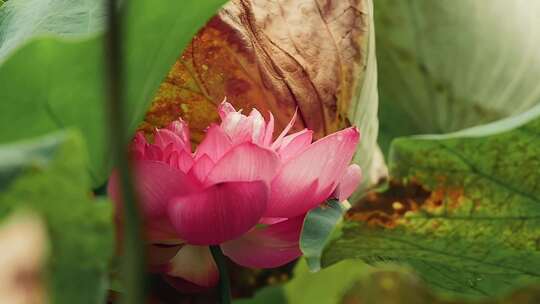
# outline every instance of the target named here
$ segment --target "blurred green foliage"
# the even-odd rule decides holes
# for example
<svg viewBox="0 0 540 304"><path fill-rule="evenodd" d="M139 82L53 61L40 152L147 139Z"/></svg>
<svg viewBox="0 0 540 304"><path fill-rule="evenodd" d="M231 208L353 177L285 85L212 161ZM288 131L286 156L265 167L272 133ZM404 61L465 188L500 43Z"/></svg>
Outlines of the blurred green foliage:
<svg viewBox="0 0 540 304"><path fill-rule="evenodd" d="M409 269L390 264L370 267L358 260L344 260L317 273L309 272L306 262L302 259L295 270L293 279L286 284L267 287L258 292L253 298L233 301L237 304L260 304L264 303L303 304L313 303L322 304L456 304L508 304L512 303L533 304L540 302L540 285L521 286L512 293L507 293L501 296L482 300L472 300L445 296L435 292L426 286L424 282Z"/></svg>
<svg viewBox="0 0 540 304"><path fill-rule="evenodd" d="M17 210L30 209L42 216L45 220L51 243L51 252L46 272L46 282L50 303L103 303L106 294L108 269L113 251L112 204L105 200L93 198L90 190L90 180L86 174L81 174L87 166L86 149L79 133L70 131L51 134L40 138L9 144L0 145L0 178L2 189L0 196L0 217L4 217ZM4 180L9 175L10 181Z"/></svg>
<svg viewBox="0 0 540 304"><path fill-rule="evenodd" d="M0 24L6 24L6 32L0 31L0 36L6 43L5 48L12 50L7 58L0 58L0 82L2 86L0 93L0 129L11 131L0 133L0 143L45 134L50 131L72 127L78 128L86 141L90 158L89 168L94 186L100 186L106 179L111 167L105 119L104 45L101 19L93 16L97 4L84 1L66 1L54 0L44 5L38 0L25 0L26 9L18 8L19 2L14 1L0 7ZM125 6L123 45L125 65L125 84L126 112L130 130L134 131L144 114L156 90L175 60L196 32L225 0L187 1L171 1L134 1ZM79 19L81 15L95 20L88 23L89 30L85 31ZM23 27L18 24L25 24L29 10L36 19ZM66 39L66 28L70 28L70 39ZM97 10L97 17L102 14Z"/></svg>

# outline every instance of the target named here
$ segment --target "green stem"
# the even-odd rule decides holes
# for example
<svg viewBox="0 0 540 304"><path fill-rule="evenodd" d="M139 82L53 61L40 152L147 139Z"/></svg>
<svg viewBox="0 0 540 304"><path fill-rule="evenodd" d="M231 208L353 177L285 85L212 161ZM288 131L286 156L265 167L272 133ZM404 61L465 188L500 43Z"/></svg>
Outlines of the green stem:
<svg viewBox="0 0 540 304"><path fill-rule="evenodd" d="M124 242L123 246L124 254L123 275L126 291L122 299L123 303L136 304L145 303L144 269L145 265L144 246L141 236L141 221L134 193L134 188L131 178L129 159L126 148L131 136L128 130L125 116L123 91L124 85L122 71L123 71L121 25L121 14L118 9L117 0L107 0L107 7L108 12L107 21L107 33L105 42L106 66L106 73L107 103L109 127L108 132L112 152L119 175L120 186L124 205Z"/></svg>
<svg viewBox="0 0 540 304"><path fill-rule="evenodd" d="M210 248L211 253L217 265L219 271L220 277L219 283L220 285L221 304L230 304L231 302L230 280L227 269L226 261L224 256L219 245L211 245Z"/></svg>

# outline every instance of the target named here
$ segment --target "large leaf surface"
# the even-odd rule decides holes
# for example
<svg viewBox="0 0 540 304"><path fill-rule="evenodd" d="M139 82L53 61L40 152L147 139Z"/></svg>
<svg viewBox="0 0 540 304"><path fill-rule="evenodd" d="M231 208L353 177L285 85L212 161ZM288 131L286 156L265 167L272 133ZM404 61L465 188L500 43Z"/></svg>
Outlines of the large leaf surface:
<svg viewBox="0 0 540 304"><path fill-rule="evenodd" d="M540 253L539 249L540 221L540 157L540 117L540 105L523 115L488 125L445 136L431 136L402 138L395 141L390 152L390 167L394 182L386 193L370 195L349 212L340 238L331 243L323 254L323 267L345 258L361 258L371 263L390 261L406 263L414 267L422 278L438 289L448 293L476 296L492 295L501 293L530 280L540 281Z"/></svg>
<svg viewBox="0 0 540 304"><path fill-rule="evenodd" d="M103 34L97 34L92 38L69 40L60 37L63 33L50 32L47 37L35 38L21 47L5 60L0 70L0 127L3 131L0 135L0 143L46 133L52 130L73 126L80 129L88 145L90 160L89 166L94 186L100 185L106 178L109 169L105 114L104 81ZM197 30L225 0L185 1L170 1L135 1L126 7L124 43L126 70L126 114L128 118L129 128L133 131L142 119L156 89L175 59ZM66 26L70 26L71 22L80 22L78 18L59 19ZM64 8L54 14L61 15L65 13ZM19 32L11 30L8 34Z"/></svg>
<svg viewBox="0 0 540 304"><path fill-rule="evenodd" d="M377 52L379 69L380 119L380 141L386 151L392 138L411 134L446 133L492 121L525 111L540 102L540 87L537 80L540 76L540 20L538 16L540 2L524 0L509 1L503 0L466 0L444 1L419 0L403 1L381 0L376 2L375 15L377 34Z"/></svg>
<svg viewBox="0 0 540 304"><path fill-rule="evenodd" d="M86 150L78 132L57 133L33 140L12 144L0 144L0 217L4 217L16 210L30 209L36 212L44 218L51 241L51 250L47 268L44 272L48 296L51 303L103 303L107 284L108 267L113 253L112 204L105 201L95 201L89 191L90 181L84 171L87 165Z"/></svg>
<svg viewBox="0 0 540 304"><path fill-rule="evenodd" d="M235 301L236 304L283 303L306 304L310 303L331 304L339 303L341 298L352 285L366 273L366 266L363 262L351 260L341 262L317 273L311 273L305 260L300 260L294 271L293 278L291 281L282 286L274 286L268 287L258 292L252 299L248 299Z"/></svg>
<svg viewBox="0 0 540 304"><path fill-rule="evenodd" d="M92 0L74 1L50 0L18 0L14 1L10 1L0 9L0 62L11 51L34 36L50 34L56 34L65 37L77 37L81 35L90 35L103 29L104 9L104 2Z"/></svg>

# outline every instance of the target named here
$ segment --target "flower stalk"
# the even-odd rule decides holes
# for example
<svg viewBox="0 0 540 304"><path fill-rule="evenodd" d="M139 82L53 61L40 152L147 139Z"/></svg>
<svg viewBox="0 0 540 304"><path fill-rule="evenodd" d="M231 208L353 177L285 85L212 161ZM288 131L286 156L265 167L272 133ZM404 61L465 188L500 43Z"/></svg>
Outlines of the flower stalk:
<svg viewBox="0 0 540 304"><path fill-rule="evenodd" d="M106 66L106 75L107 100L106 107L108 111L109 139L115 163L118 169L120 190L125 202L124 250L125 254L123 273L126 288L126 292L123 298L123 303L136 304L145 303L144 272L145 262L143 242L141 238L141 221L134 192L127 152L125 148L131 137L126 127L126 120L124 116L124 110L123 89L124 85L122 72L123 68L122 59L121 15L116 0L108 0L107 5L107 34L105 42Z"/></svg>
<svg viewBox="0 0 540 304"><path fill-rule="evenodd" d="M219 272L220 276L219 285L221 301L222 304L231 304L230 278L229 277L225 257L219 245L211 245L210 248L211 253L217 265Z"/></svg>

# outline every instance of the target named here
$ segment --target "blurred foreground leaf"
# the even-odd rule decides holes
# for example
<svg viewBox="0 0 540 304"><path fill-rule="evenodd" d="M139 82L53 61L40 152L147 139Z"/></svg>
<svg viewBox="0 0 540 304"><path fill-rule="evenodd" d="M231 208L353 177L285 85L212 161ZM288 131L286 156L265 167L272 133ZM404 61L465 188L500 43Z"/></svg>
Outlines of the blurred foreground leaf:
<svg viewBox="0 0 540 304"><path fill-rule="evenodd" d="M307 264L305 260L301 259L295 269L293 279L289 282L282 286L271 286L263 289L256 294L252 299L238 300L233 303L238 304L286 303L295 304L309 304L313 303L322 304L333 304L338 303L348 288L352 286L366 271L366 266L362 261L348 260L344 261L315 273L310 272Z"/></svg>
<svg viewBox="0 0 540 304"><path fill-rule="evenodd" d="M540 175L537 170L540 166L540 105L519 116L445 136L431 136L400 138L393 143L390 155L390 168L393 179L387 192L369 195L348 213L340 238L330 243L323 254L323 266L332 264L346 258L360 258L372 264L389 261L408 264L414 268L425 281L435 288L449 294L477 296L498 295L529 281L540 282Z"/></svg>
<svg viewBox="0 0 540 304"><path fill-rule="evenodd" d="M107 268L113 253L112 208L110 203L102 200L95 201L90 190L90 181L85 171L87 165L86 150L80 135L74 132L62 132L28 141L0 145L0 217L4 217L15 210L30 209L43 217L51 243L50 258L44 274L50 303L103 303L107 284ZM3 251L11 249L7 246Z"/></svg>
<svg viewBox="0 0 540 304"><path fill-rule="evenodd" d="M423 282L410 272L394 267L384 267L387 269L379 270L372 270L354 284L345 294L339 303L348 304L457 304L511 304L515 303L526 304L534 304L540 302L540 286L537 285L528 287L524 287L511 294L482 301L457 300L438 295L426 287Z"/></svg>
<svg viewBox="0 0 540 304"><path fill-rule="evenodd" d="M408 269L390 265L374 268L368 266L358 260L346 260L325 269L318 273L309 273L306 262L302 259L295 269L294 276L290 281L283 285L266 287L258 292L253 298L233 301L237 304L281 303L286 304L340 304L453 304L509 304L513 303L528 304L537 304L540 299L540 285L522 286L514 292L498 297L493 297L480 301L476 300L458 299L442 295L427 287L424 282Z"/></svg>
<svg viewBox="0 0 540 304"><path fill-rule="evenodd" d="M43 273L45 261L48 256L48 239L45 226L40 217L26 210L25 212L18 212L1 221L0 226L0 266L0 303L21 304L45 304L46 300L46 295L44 286Z"/></svg>
<svg viewBox="0 0 540 304"><path fill-rule="evenodd" d="M80 16L72 12L82 10L73 8L76 4L59 7L54 16L70 16L60 20L62 27L52 27L45 37L35 38L10 54L0 67L0 130L0 143L43 134L55 130L73 126L79 129L88 145L90 160L89 165L94 187L100 185L106 180L110 167L106 136L103 55L104 49L102 32L94 37L66 40L61 29L67 27L80 28ZM142 119L154 94L167 71L198 29L225 0L183 1L152 1L131 1L126 7L124 34L125 68L127 116L130 130L134 130ZM23 23L28 7L13 17L13 24ZM48 15L49 9L48 5L41 5L42 11L31 11L37 15ZM8 35L19 35L19 31L9 31L4 35L4 40L17 39ZM88 3L74 1L83 6Z"/></svg>
<svg viewBox="0 0 540 304"><path fill-rule="evenodd" d="M74 1L52 0L45 1L41 0L17 0L10 1L0 9L0 63L13 50L33 37L37 36L50 34L73 38L93 34L102 30L104 26L104 1L100 0L88 0Z"/></svg>
<svg viewBox="0 0 540 304"><path fill-rule="evenodd" d="M524 0L509 1L503 0L469 0L437 1L427 0L405 1L379 0L375 6L375 18L377 34L377 53L379 69L380 117L380 142L386 154L392 138L413 134L446 133L489 122L525 111L540 102L540 87L537 82L540 77L540 25L540 2Z"/></svg>

